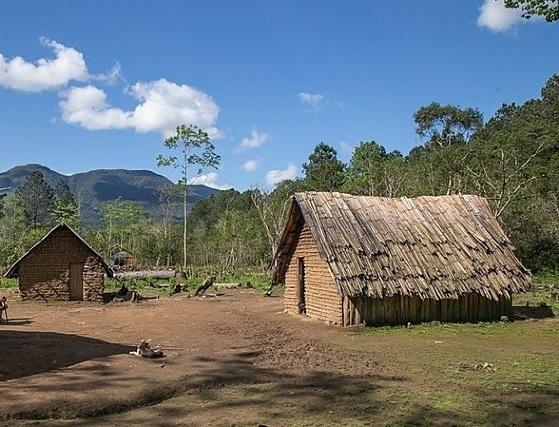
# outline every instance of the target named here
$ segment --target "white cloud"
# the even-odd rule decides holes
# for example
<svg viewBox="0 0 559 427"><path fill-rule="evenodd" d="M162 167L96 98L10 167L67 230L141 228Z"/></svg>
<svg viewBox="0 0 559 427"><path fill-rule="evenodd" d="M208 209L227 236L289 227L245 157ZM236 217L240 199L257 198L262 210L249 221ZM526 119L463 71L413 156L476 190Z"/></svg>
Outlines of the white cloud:
<svg viewBox="0 0 559 427"><path fill-rule="evenodd" d="M255 171L258 167L259 165L259 161L257 160L247 160L241 167L241 169L247 172L251 172Z"/></svg>
<svg viewBox="0 0 559 427"><path fill-rule="evenodd" d="M250 136L242 139L240 146L241 149L251 149L256 148L262 145L268 141L269 135L265 133L260 132L255 129L252 129Z"/></svg>
<svg viewBox="0 0 559 427"><path fill-rule="evenodd" d="M483 4L480 8L480 14L477 21L479 27L486 27L495 32L502 32L511 28L519 22L523 20L522 16L522 11L519 9L506 8L503 0L484 0Z"/></svg>
<svg viewBox="0 0 559 427"><path fill-rule="evenodd" d="M31 92L38 92L63 86L72 80L85 81L89 76L83 54L73 48L65 46L55 41L42 38L40 43L52 49L55 55L55 59L47 59L41 58L34 63L26 61L22 57L17 56L9 60L0 53L0 86L7 88Z"/></svg>
<svg viewBox="0 0 559 427"><path fill-rule="evenodd" d="M340 148L343 153L349 156L351 156L352 155L355 148L355 147L351 145L344 141L343 140L340 144Z"/></svg>
<svg viewBox="0 0 559 427"><path fill-rule="evenodd" d="M232 186L227 184L217 184L219 177L218 173L214 172L209 173L200 175L192 179L187 182L191 185L203 185L220 190L224 190L232 188Z"/></svg>
<svg viewBox="0 0 559 427"><path fill-rule="evenodd" d="M282 181L295 178L297 174L297 169L294 164L289 163L287 168L283 170L271 170L267 173L266 177L266 181L269 185L274 186L278 184Z"/></svg>
<svg viewBox="0 0 559 427"><path fill-rule="evenodd" d="M301 92L297 94L297 96L300 102L307 107L313 108L314 109L319 107L321 103L324 99L323 95L316 93L316 94L305 92Z"/></svg>
<svg viewBox="0 0 559 427"><path fill-rule="evenodd" d="M99 81L103 82L109 85L115 85L119 80L123 80L121 66L118 61L107 73L104 73L93 76L93 79Z"/></svg>
<svg viewBox="0 0 559 427"><path fill-rule="evenodd" d="M127 111L114 107L107 103L107 96L104 91L91 85L83 87L73 87L62 93L63 99L60 103L63 120L68 123L77 124L89 130L116 129L123 129L130 128L140 133L152 132L171 133L178 124L194 124L206 130L214 137L219 136L219 131L215 126L219 113L219 108L210 96L187 85L180 85L163 79L155 81L134 83L127 92L140 102L133 110Z"/></svg>

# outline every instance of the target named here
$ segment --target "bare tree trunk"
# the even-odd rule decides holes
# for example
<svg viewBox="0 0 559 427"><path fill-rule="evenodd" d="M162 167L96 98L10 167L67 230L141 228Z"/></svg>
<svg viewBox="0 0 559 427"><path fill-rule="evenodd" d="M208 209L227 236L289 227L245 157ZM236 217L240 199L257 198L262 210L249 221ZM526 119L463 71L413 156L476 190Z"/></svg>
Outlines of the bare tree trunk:
<svg viewBox="0 0 559 427"><path fill-rule="evenodd" d="M184 190L183 211L184 218L183 229L183 269L186 270L187 264L187 186L185 182L184 186L185 186Z"/></svg>
<svg viewBox="0 0 559 427"><path fill-rule="evenodd" d="M185 150L184 157L184 174L183 178L184 182L183 205L183 213L184 217L183 228L183 271L186 271L187 265L187 197L188 191L187 168L187 153Z"/></svg>

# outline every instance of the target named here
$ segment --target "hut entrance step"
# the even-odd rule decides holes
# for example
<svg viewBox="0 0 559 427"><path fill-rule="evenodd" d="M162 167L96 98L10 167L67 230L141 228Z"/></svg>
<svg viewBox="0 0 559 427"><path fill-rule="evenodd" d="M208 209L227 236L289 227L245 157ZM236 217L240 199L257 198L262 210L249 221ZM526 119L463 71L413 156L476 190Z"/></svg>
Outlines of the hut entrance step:
<svg viewBox="0 0 559 427"><path fill-rule="evenodd" d="M84 263L70 263L70 300L77 301L83 300L83 277Z"/></svg>

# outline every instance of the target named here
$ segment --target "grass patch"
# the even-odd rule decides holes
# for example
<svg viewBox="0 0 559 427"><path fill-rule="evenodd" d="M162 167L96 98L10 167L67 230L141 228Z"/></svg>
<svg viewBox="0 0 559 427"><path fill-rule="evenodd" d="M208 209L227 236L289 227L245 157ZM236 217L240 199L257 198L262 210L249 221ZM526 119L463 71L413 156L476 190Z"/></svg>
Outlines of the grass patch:
<svg viewBox="0 0 559 427"><path fill-rule="evenodd" d="M134 278L117 280L113 278L106 279L105 286L107 290L117 290L124 284L131 291L135 290L141 293L162 295L168 295L173 287L178 284L183 285L188 292L193 292L206 278L206 274L198 274L183 278L153 279L154 278L140 279ZM239 283L246 286L248 284L253 288L262 292L268 290L271 282L269 277L266 274L254 272L240 272L236 273L229 273L222 275L218 275L215 280L216 283ZM282 287L275 287L273 293L278 293L282 291Z"/></svg>
<svg viewBox="0 0 559 427"><path fill-rule="evenodd" d="M0 278L0 288L13 288L17 287L17 279L12 279L1 277Z"/></svg>
<svg viewBox="0 0 559 427"><path fill-rule="evenodd" d="M534 291L528 293L515 295L513 298L513 305L529 305L535 307L543 305L550 306L556 315L559 313L559 271L545 271L533 276Z"/></svg>

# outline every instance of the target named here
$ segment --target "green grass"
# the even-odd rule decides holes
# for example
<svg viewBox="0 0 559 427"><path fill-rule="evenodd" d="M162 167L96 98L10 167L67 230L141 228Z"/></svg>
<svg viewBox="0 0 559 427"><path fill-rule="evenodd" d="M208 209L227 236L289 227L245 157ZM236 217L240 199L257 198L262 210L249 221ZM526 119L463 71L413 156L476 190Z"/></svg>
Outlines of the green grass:
<svg viewBox="0 0 559 427"><path fill-rule="evenodd" d="M12 288L17 287L17 280L15 279L10 279L2 277L0 277L0 288Z"/></svg>
<svg viewBox="0 0 559 427"><path fill-rule="evenodd" d="M374 342L380 354L386 354L391 362L407 373L414 390L407 390L411 406L428 408L420 422L427 425L447 414L456 420L460 420L459 425L518 425L519 419L526 419L537 425L538 416L544 416L548 420L559 415L559 323L555 320L528 320L524 321L469 324L442 324L435 322L411 327L363 327L353 328L346 333L355 336L355 342ZM489 369L482 368L484 363L490 364Z"/></svg>
<svg viewBox="0 0 559 427"><path fill-rule="evenodd" d="M105 285L106 289L111 290L118 290L124 283L130 291L135 290L148 294L168 295L175 284L180 284L186 286L188 292L194 291L205 279L207 275L194 275L185 279L178 278L160 279L125 279L121 280L113 279L107 279ZM215 283L240 283L244 285L249 283L255 289L264 292L270 287L270 280L267 275L262 273L248 272L240 272L238 273L230 273L223 275L217 275ZM278 287L274 292L281 292L281 288Z"/></svg>
<svg viewBox="0 0 559 427"><path fill-rule="evenodd" d="M513 305L524 305L528 304L535 307L542 305L546 305L551 307L556 315L559 314L559 271L552 272L547 271L536 274L533 278L534 290L528 293L515 295L513 298Z"/></svg>

